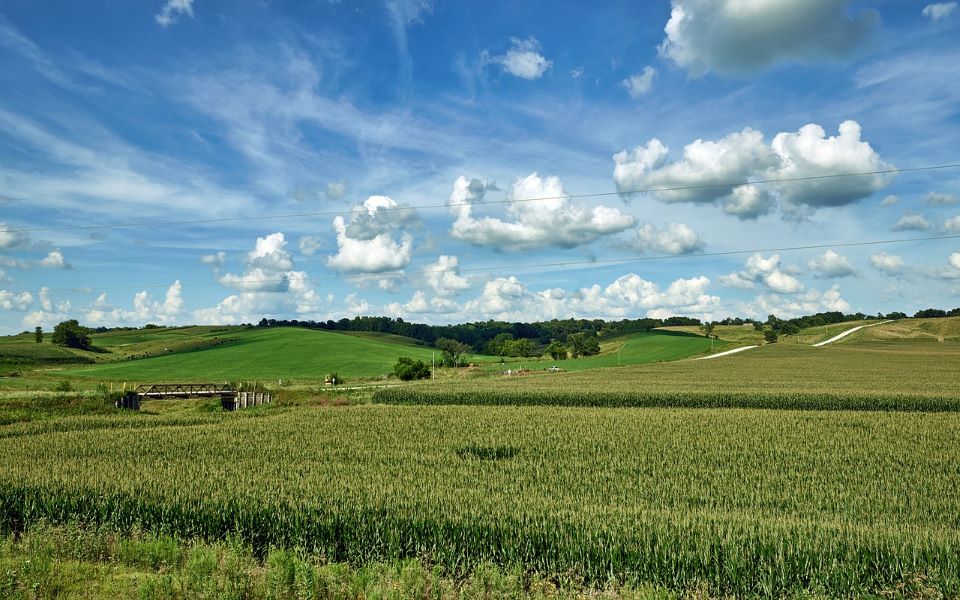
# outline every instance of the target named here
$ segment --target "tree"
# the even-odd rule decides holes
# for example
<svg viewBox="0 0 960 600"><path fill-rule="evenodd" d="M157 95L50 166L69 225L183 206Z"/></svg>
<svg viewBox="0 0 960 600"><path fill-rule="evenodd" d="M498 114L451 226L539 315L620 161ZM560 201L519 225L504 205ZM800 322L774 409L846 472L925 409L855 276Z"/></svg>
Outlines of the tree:
<svg viewBox="0 0 960 600"><path fill-rule="evenodd" d="M431 374L429 366L421 360L415 360L409 357L400 357L394 367L394 372L399 379L406 381L429 378Z"/></svg>
<svg viewBox="0 0 960 600"><path fill-rule="evenodd" d="M779 336L778 335L777 331L772 329L768 329L764 331L764 338L767 343L773 343L777 342Z"/></svg>
<svg viewBox="0 0 960 600"><path fill-rule="evenodd" d="M444 362L449 365L456 367L460 365L460 360L464 354L471 351L471 347L464 343L448 338L438 338L435 343L436 348L440 350L444 356Z"/></svg>
<svg viewBox="0 0 960 600"><path fill-rule="evenodd" d="M709 338L713 333L716 324L713 322L705 322L700 325L700 330L703 332L704 336Z"/></svg>
<svg viewBox="0 0 960 600"><path fill-rule="evenodd" d="M591 333L578 333L568 336L568 343L570 347L571 355L575 358L582 356L589 356L599 354L600 350L599 342L595 334Z"/></svg>
<svg viewBox="0 0 960 600"><path fill-rule="evenodd" d="M40 345L43 341L43 334L42 327L38 325L35 329L34 337L35 335L35 342Z"/></svg>
<svg viewBox="0 0 960 600"><path fill-rule="evenodd" d="M86 350L91 347L91 343L88 329L80 325L77 320L71 319L57 324L54 328L52 339L52 343L62 346Z"/></svg>
<svg viewBox="0 0 960 600"><path fill-rule="evenodd" d="M546 351L554 360L566 360L568 356L567 348L560 342L556 340L551 340L551 343L547 346Z"/></svg>

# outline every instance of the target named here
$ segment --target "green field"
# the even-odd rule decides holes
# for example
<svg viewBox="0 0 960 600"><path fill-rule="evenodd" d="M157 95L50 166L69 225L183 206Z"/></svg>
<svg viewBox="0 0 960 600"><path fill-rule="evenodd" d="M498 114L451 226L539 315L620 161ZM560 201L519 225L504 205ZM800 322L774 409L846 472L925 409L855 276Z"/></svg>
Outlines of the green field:
<svg viewBox="0 0 960 600"><path fill-rule="evenodd" d="M731 356L695 361L712 342L689 332L657 331L604 340L601 356L555 362L568 372L544 372L554 361L540 360L537 371L506 377L495 357L470 356L481 367L439 370L437 380L354 391L323 390L315 383L333 369L360 380L386 373L401 354L429 360L433 349L396 336L292 329L194 328L116 332L95 336L95 365L66 366L56 361L74 352L18 339L1 346L36 355L17 375L0 381L0 597L63 597L70 588L94 597L478 597L519 596L960 598L960 385L960 319L903 320L863 330L834 345L815 349L800 340L818 341L856 324L830 326ZM216 400L145 401L140 413L115 411L108 386L94 389L99 380L259 379L272 388L277 400L271 405L224 414ZM718 329L726 348L747 344L758 334L749 328ZM304 386L277 387L279 377L303 380Z"/></svg>
<svg viewBox="0 0 960 600"><path fill-rule="evenodd" d="M295 379L322 380L327 373L337 372L343 377L376 377L390 372L399 355L431 361L431 349L397 336L353 335L324 331L293 328L247 329L241 329L219 334L222 344L196 350L115 363L92 366L69 371L71 375L88 378L119 381L171 381L210 380L217 381Z"/></svg>
<svg viewBox="0 0 960 600"><path fill-rule="evenodd" d="M890 589L918 574L949 596L960 594L960 532L958 528L960 472L955 463L960 427L959 414L756 411L742 410L432 407L373 407L270 409L233 414L199 413L182 416L77 417L6 426L0 439L0 515L6 524L76 521L215 541L231 535L261 554L272 547L296 548L331 561L358 564L413 556L440 566L448 573L467 572L485 562L543 573L579 573L585 582L630 581L683 590L705 584L714 593L769 596L806 590L853 596Z"/></svg>
<svg viewBox="0 0 960 600"><path fill-rule="evenodd" d="M566 371L580 371L598 368L634 365L677 360L707 353L712 349L719 351L726 348L731 343L722 340L712 341L704 336L687 333L656 330L636 333L601 344L601 355L558 361L543 360Z"/></svg>
<svg viewBox="0 0 960 600"><path fill-rule="evenodd" d="M818 348L780 342L733 355L707 360L691 360L572 373L535 373L520 377L502 377L463 381L454 388L442 383L425 382L376 392L376 402L427 404L553 404L619 406L702 406L824 408L926 410L960 410L960 392L956 374L960 372L960 344L916 341L906 344L852 342Z"/></svg>

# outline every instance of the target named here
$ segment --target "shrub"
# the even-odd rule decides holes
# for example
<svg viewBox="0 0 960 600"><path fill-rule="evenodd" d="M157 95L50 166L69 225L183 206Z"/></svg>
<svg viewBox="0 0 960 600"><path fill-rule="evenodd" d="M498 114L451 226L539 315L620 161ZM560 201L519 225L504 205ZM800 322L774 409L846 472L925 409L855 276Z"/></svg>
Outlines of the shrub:
<svg viewBox="0 0 960 600"><path fill-rule="evenodd" d="M429 378L431 374L430 367L426 363L421 360L415 360L409 357L400 357L394 367L394 372L399 379L406 381Z"/></svg>

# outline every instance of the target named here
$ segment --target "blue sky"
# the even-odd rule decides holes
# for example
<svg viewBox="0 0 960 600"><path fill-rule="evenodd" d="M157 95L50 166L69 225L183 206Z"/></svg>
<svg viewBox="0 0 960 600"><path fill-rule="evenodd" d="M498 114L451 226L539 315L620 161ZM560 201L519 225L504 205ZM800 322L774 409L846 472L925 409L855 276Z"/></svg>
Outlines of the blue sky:
<svg viewBox="0 0 960 600"><path fill-rule="evenodd" d="M674 0L670 2L487 2L396 0L290 2L193 0L93 2L0 2L0 331L10 333L74 317L91 326L254 322L263 317L324 319L375 313L434 323L495 319L530 320L570 317L631 318L680 314L705 318L789 316L825 310L868 312L960 306L960 241L952 239L865 246L844 243L960 235L960 168L814 180L805 177L960 163L960 10L954 2L791 0ZM812 244L822 249L768 251Z"/></svg>

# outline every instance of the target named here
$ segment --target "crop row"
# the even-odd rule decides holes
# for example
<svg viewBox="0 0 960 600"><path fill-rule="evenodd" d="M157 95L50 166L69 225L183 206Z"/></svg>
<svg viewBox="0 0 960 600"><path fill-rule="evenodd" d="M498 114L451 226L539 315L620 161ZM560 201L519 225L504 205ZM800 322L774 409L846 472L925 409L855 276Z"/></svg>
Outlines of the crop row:
<svg viewBox="0 0 960 600"><path fill-rule="evenodd" d="M860 596L921 576L947 596L960 594L959 467L955 459L960 415L953 413L867 413L654 409L590 410L556 407L430 407L364 406L266 413L256 417L228 415L215 421L168 422L157 416L157 427L141 427L147 416L130 421L132 428L72 427L0 438L0 521L6 529L21 529L40 521L75 521L213 540L237 537L264 554L272 547L301 548L324 559L356 563L419 557L452 573L466 572L485 562L545 573L576 573L593 582L619 580L682 589L706 584L717 593L771 596L805 590Z"/></svg>

